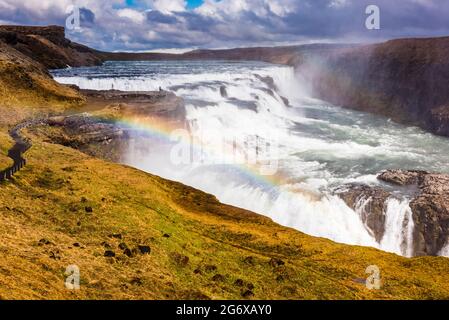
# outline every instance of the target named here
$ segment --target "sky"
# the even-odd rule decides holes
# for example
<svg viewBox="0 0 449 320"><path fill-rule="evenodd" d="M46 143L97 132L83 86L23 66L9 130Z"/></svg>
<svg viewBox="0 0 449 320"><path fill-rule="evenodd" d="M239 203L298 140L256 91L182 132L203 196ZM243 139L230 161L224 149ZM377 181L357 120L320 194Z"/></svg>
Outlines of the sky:
<svg viewBox="0 0 449 320"><path fill-rule="evenodd" d="M75 30L66 30L67 37L74 41L82 43L97 49L111 51L156 51L179 52L199 48L229 48L236 47L288 45L319 42L376 42L394 38L412 37L449 36L449 0L22 0L0 0L0 24L48 25L52 24L66 25L66 20L73 12L73 5L80 9L80 28ZM370 30L365 27L367 5L378 5L380 12L380 30Z"/></svg>

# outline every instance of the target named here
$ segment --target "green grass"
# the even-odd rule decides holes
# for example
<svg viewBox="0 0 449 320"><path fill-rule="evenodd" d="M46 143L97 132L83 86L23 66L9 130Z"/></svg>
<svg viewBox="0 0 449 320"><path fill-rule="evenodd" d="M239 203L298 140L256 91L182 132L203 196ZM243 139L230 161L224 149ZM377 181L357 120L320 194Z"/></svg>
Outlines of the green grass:
<svg viewBox="0 0 449 320"><path fill-rule="evenodd" d="M449 271L449 259L433 257L408 259L369 248L337 244L330 241L305 235L297 231L277 225L267 218L244 210L220 204L214 197L191 188L127 167L92 158L72 149L41 142L34 137L34 146L27 154L29 165L15 176L15 181L0 185L0 231L2 235L0 269L0 297L6 299L180 299L184 298L241 299L250 290L254 295L246 298L264 299L449 299L449 284L446 278ZM354 279L366 278L365 268L374 264L380 266L383 285L381 290L370 291ZM64 289L64 269L71 264L76 264L81 268L82 288L77 293ZM131 249L139 245L150 245L152 254L128 258L117 246L123 241ZM108 243L116 254L115 258L104 257L104 242ZM281 259L286 264L278 266L270 264L271 259ZM37 245L40 239L48 239L52 245ZM123 240L111 238L110 234L122 234ZM92 207L93 213L86 212L85 207Z"/></svg>

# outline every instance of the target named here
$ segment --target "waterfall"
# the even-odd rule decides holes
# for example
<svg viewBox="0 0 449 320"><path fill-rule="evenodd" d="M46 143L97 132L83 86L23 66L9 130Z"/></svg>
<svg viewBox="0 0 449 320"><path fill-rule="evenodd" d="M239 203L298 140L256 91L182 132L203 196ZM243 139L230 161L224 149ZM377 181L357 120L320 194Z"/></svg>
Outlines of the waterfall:
<svg viewBox="0 0 449 320"><path fill-rule="evenodd" d="M409 205L411 200L406 199L400 200L392 197L387 200L387 204L385 212L386 217L385 224L385 233L380 243L380 248L383 250L399 254L404 256L411 257L413 254L413 236L414 224L412 215L412 211Z"/></svg>
<svg viewBox="0 0 449 320"><path fill-rule="evenodd" d="M380 243L376 242L373 232L363 221L363 213L371 199L360 200L356 210L349 208L343 200L331 193L336 187L350 183L377 184L376 173L392 167L422 169L441 172L449 166L449 144L441 138L432 136L415 127L407 128L371 115L337 107L306 96L301 88L306 86L298 82L292 67L253 62L199 61L160 61L155 62L106 62L104 66L89 68L77 68L54 71L55 79L61 83L74 84L83 89L100 90L148 91L162 88L173 92L184 99L189 132L201 147L200 162L175 165L170 157L173 145L167 133L155 137L132 130L132 142L124 156L127 164L145 171L192 186L215 195L220 201L271 217L274 221L309 234L348 244L371 246L406 256L413 255L413 219L408 200L391 198L386 202L385 219L385 233ZM279 170L271 177L261 176L257 166L249 167L244 163L227 163L219 161L240 158L227 154L229 150L238 150L244 157L254 153L255 147L257 155L265 161L275 162ZM275 145L277 148L259 149L258 141L265 145ZM449 255L449 243L441 254ZM223 143L225 148L216 147Z"/></svg>

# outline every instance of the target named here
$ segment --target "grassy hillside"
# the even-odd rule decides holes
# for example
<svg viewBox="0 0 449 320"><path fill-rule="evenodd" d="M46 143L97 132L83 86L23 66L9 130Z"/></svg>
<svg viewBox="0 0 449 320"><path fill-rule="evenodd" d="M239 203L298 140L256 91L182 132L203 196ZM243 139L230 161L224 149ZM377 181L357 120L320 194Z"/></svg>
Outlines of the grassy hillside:
<svg viewBox="0 0 449 320"><path fill-rule="evenodd" d="M27 154L29 165L10 182L0 185L0 231L2 235L0 267L0 297L4 299L32 298L37 299L200 299L205 298L305 299L410 299L449 298L449 284L446 277L449 271L449 258L425 258L407 259L373 249L336 244L327 240L315 238L278 225L263 217L247 211L220 204L214 197L193 189L131 168L94 159L72 149L40 142L34 137L34 146ZM380 267L384 283L381 290L368 291L358 278L366 278L365 267L374 264ZM71 264L79 265L81 272L81 291L72 292L64 288L64 270ZM151 247L151 254L141 254L138 245ZM104 257L107 251L113 251L116 257Z"/></svg>
<svg viewBox="0 0 449 320"><path fill-rule="evenodd" d="M7 168L13 164L13 160L8 157L7 158L8 150L12 147L13 143L12 140L7 133L1 132L0 133L0 171L1 171Z"/></svg>
<svg viewBox="0 0 449 320"><path fill-rule="evenodd" d="M61 85L54 81L42 65L25 56L9 46L6 45L0 41L0 95L1 99L0 103L5 106L16 106L40 108L43 111L59 110L71 106L81 105L85 99L76 91L66 86Z"/></svg>

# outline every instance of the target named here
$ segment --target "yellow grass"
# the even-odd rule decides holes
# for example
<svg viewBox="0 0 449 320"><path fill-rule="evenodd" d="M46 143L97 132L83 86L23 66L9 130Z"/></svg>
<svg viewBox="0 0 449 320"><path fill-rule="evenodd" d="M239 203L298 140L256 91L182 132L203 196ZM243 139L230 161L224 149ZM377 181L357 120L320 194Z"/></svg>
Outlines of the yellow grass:
<svg viewBox="0 0 449 320"><path fill-rule="evenodd" d="M218 203L214 197L193 189L131 168L95 159L68 148L36 141L27 155L30 164L15 177L15 181L0 185L0 233L2 237L0 244L0 298L7 299L176 299L186 298L241 299L250 288L256 299L449 299L449 259L432 257L408 259L369 248L343 245L305 235L294 230L282 227L259 215ZM354 279L366 278L365 270L368 265L379 265L383 282L382 289L371 291ZM65 268L73 264L79 265L81 272L81 290L75 292L64 288ZM131 248L144 244L151 247L151 254L129 258L117 247L121 241ZM115 258L104 257L104 242L108 243L116 254ZM286 265L278 266L269 265L272 258L281 259ZM38 245L40 239L47 239L52 244ZM122 234L122 240L111 238L110 234ZM85 207L92 207L93 213L87 213ZM218 273L224 279L212 280ZM234 283L238 279L243 280L243 286Z"/></svg>
<svg viewBox="0 0 449 320"><path fill-rule="evenodd" d="M1 132L0 133L0 171L1 171L7 168L13 164L13 161L7 156L8 152L9 149L13 146L13 142L12 140L7 133Z"/></svg>

